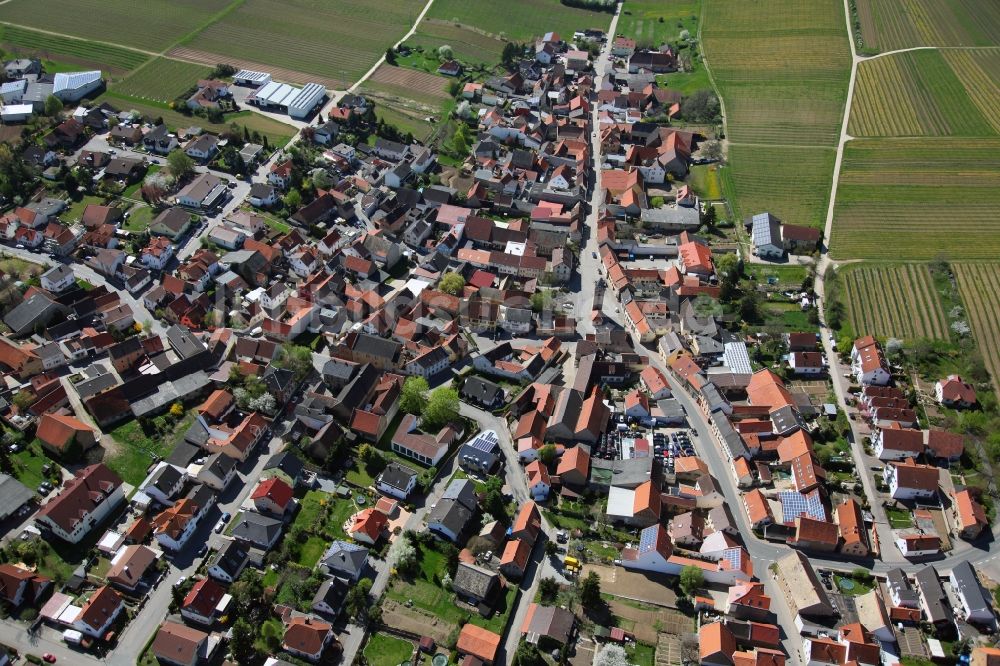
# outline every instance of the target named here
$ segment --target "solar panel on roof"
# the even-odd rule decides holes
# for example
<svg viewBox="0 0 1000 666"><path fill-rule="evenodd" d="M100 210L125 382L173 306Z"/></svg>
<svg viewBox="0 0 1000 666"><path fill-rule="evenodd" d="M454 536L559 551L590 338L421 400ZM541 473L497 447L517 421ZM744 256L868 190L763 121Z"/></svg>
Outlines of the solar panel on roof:
<svg viewBox="0 0 1000 666"><path fill-rule="evenodd" d="M478 434L468 445L469 447L486 452L493 452L498 446L499 441L497 434L493 431L485 431Z"/></svg>
<svg viewBox="0 0 1000 666"><path fill-rule="evenodd" d="M658 536L658 526L654 525L643 530L640 534L640 538L638 550L641 555L655 549Z"/></svg>
<svg viewBox="0 0 1000 666"><path fill-rule="evenodd" d="M742 549L738 548L727 548L722 553L722 559L726 560L730 569L739 569L742 558Z"/></svg>
<svg viewBox="0 0 1000 666"><path fill-rule="evenodd" d="M785 491L778 494L782 505L783 521L789 523L799 516L804 515L815 520L822 521L827 521L826 511L823 505L821 496L818 491L813 491L806 495L793 491Z"/></svg>

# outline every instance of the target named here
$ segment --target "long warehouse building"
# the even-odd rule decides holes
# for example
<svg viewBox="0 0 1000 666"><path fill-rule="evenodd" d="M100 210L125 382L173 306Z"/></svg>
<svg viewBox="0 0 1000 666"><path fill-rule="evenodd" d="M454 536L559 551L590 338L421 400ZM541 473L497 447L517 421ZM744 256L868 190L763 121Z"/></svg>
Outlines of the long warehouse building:
<svg viewBox="0 0 1000 666"><path fill-rule="evenodd" d="M327 95L326 88L320 84L314 83L309 83L300 89L289 84L271 81L266 83L257 91L247 98L247 102L266 110L271 110L287 113L291 118L301 119L306 117L318 106L323 102Z"/></svg>

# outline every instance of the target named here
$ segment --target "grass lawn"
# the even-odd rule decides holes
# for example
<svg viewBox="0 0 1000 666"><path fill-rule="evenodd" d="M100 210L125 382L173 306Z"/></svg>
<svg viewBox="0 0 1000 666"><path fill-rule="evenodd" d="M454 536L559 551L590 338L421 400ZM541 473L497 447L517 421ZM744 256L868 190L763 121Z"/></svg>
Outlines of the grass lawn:
<svg viewBox="0 0 1000 666"><path fill-rule="evenodd" d="M543 513L548 521L560 529L565 530L573 530L575 529L584 530L590 527L590 523L584 519L573 516L569 516L549 510L543 509Z"/></svg>
<svg viewBox="0 0 1000 666"><path fill-rule="evenodd" d="M872 586L853 578L834 575L835 584L842 593L848 596L859 596L870 592L873 588Z"/></svg>
<svg viewBox="0 0 1000 666"><path fill-rule="evenodd" d="M694 64L694 71L690 72L677 72L664 75L657 75L656 79L660 86L679 91L686 96L691 94L696 91L704 89L713 89L709 78L708 71L700 60Z"/></svg>
<svg viewBox="0 0 1000 666"><path fill-rule="evenodd" d="M642 643L632 643L626 650L626 654L631 664L638 666L653 666L655 658L655 647Z"/></svg>
<svg viewBox="0 0 1000 666"><path fill-rule="evenodd" d="M300 559L303 566L310 566L316 562L332 539L346 539L347 535L343 530L343 524L357 509L352 500L339 499L332 495L319 490L309 490L300 501L301 507L291 527L299 527L305 530L311 535L309 541L304 545ZM322 540L322 548L318 553L314 553L317 546L312 539ZM311 564L304 562L310 557L314 557Z"/></svg>
<svg viewBox="0 0 1000 666"><path fill-rule="evenodd" d="M708 200L718 200L722 198L721 185L719 177L719 170L718 165L711 164L709 165L693 165L690 171L690 183L695 192L702 198Z"/></svg>
<svg viewBox="0 0 1000 666"><path fill-rule="evenodd" d="M58 465L45 454L38 442L33 440L24 450L10 456L13 466L12 475L32 491L46 478L42 473L42 467L47 464Z"/></svg>
<svg viewBox="0 0 1000 666"><path fill-rule="evenodd" d="M78 201L72 201L64 213L60 217L69 222L73 222L81 219L84 212L87 206L92 204L97 205L102 205L105 200L101 197L88 195L83 197Z"/></svg>
<svg viewBox="0 0 1000 666"><path fill-rule="evenodd" d="M413 651L413 645L401 639L382 634L374 634L370 638L364 650L365 661L372 666L397 666L403 663L408 663Z"/></svg>
<svg viewBox="0 0 1000 666"><path fill-rule="evenodd" d="M110 434L119 444L118 452L104 462L124 480L134 486L142 482L155 458L161 459L168 456L194 420L194 411L190 410L179 420L175 422L167 415L156 416L153 420L158 427L156 431L145 432L138 421L134 419L112 430Z"/></svg>
<svg viewBox="0 0 1000 666"><path fill-rule="evenodd" d="M798 265L780 265L746 264L743 270L747 277L753 277L760 285L765 283L782 288L800 288L807 274L806 268Z"/></svg>
<svg viewBox="0 0 1000 666"><path fill-rule="evenodd" d="M314 567L328 547L327 540L321 537L315 536L310 536L302 547L297 562L300 565L309 568Z"/></svg>
<svg viewBox="0 0 1000 666"><path fill-rule="evenodd" d="M129 219L123 224L122 228L129 231L138 232L145 231L156 217L156 213L151 207L144 205L136 205L130 211Z"/></svg>
<svg viewBox="0 0 1000 666"><path fill-rule="evenodd" d="M463 470L459 469L455 473L451 479L469 479L473 481L474 487L477 493L485 492L486 488L486 484L483 482L476 479L470 479L467 473Z"/></svg>
<svg viewBox="0 0 1000 666"><path fill-rule="evenodd" d="M892 528L895 529L906 529L913 526L912 516L909 512L895 508L886 508L886 514Z"/></svg>
<svg viewBox="0 0 1000 666"><path fill-rule="evenodd" d="M280 220L269 215L263 215L265 225L278 231L283 234L287 234L291 229L290 225Z"/></svg>

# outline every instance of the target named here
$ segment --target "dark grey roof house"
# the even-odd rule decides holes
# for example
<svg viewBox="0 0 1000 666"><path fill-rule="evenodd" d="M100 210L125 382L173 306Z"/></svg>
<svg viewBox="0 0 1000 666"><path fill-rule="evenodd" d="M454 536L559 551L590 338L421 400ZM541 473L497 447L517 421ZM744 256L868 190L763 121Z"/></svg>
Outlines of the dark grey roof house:
<svg viewBox="0 0 1000 666"><path fill-rule="evenodd" d="M949 610L948 600L937 571L932 565L928 565L915 574L914 578L921 601L921 605L928 621L935 624L952 622L952 616Z"/></svg>
<svg viewBox="0 0 1000 666"><path fill-rule="evenodd" d="M332 543L321 559L319 565L327 574L345 578L352 581L359 580L366 567L369 553L368 549L354 543L337 540Z"/></svg>
<svg viewBox="0 0 1000 666"><path fill-rule="evenodd" d="M504 393L502 387L495 383L483 378L476 376L472 376L467 379L463 385L460 395L463 400L490 409L496 408L502 406L504 402Z"/></svg>
<svg viewBox="0 0 1000 666"><path fill-rule="evenodd" d="M337 617L340 613L350 587L348 581L338 578L332 578L324 581L319 587L311 602L311 609L333 618Z"/></svg>
<svg viewBox="0 0 1000 666"><path fill-rule="evenodd" d="M460 597L473 601L478 604L492 605L495 600L500 584L498 573L477 565L461 562L458 566L452 584L453 591Z"/></svg>
<svg viewBox="0 0 1000 666"><path fill-rule="evenodd" d="M274 546L282 532L282 522L278 520L252 512L246 511L238 518L238 522L232 533L233 537L240 540L252 547L267 551Z"/></svg>
<svg viewBox="0 0 1000 666"><path fill-rule="evenodd" d="M246 545L236 540L224 540L222 545L212 559L207 572L211 577L226 583L231 583L237 579L249 560L249 550Z"/></svg>

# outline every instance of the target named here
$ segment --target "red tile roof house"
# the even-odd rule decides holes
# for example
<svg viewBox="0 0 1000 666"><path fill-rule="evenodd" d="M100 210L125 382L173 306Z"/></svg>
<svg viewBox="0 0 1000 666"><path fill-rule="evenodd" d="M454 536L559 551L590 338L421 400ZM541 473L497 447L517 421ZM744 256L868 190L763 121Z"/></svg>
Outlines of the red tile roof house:
<svg viewBox="0 0 1000 666"><path fill-rule="evenodd" d="M468 622L463 627L459 635L456 648L460 655L466 655L478 660L486 666L491 666L496 658L499 647L502 640L501 636L493 632L476 626Z"/></svg>
<svg viewBox="0 0 1000 666"><path fill-rule="evenodd" d="M388 523L388 517L380 511L368 508L352 516L347 527L346 532L356 541L370 545L375 545L381 537Z"/></svg>
<svg viewBox="0 0 1000 666"><path fill-rule="evenodd" d="M104 637L112 625L124 608L123 599L110 586L104 586L95 591L84 605L72 624L73 628L92 637L100 639Z"/></svg>
<svg viewBox="0 0 1000 666"><path fill-rule="evenodd" d="M511 580L520 580L524 573L525 569L533 548L533 543L522 539L512 539L507 542L505 546L500 560L499 571L507 578Z"/></svg>
<svg viewBox="0 0 1000 666"><path fill-rule="evenodd" d="M898 426L877 430L872 439L873 450L880 461L900 461L910 458L917 458L924 450L924 433L919 430L902 428Z"/></svg>
<svg viewBox="0 0 1000 666"><path fill-rule="evenodd" d="M60 538L71 543L77 543L87 535L93 527L99 524L124 501L123 482L118 476L103 464L95 464L82 469L67 483L59 494L44 505L36 515L36 521L41 527L50 531Z"/></svg>
<svg viewBox="0 0 1000 666"><path fill-rule="evenodd" d="M221 642L220 638L176 622L167 620L161 625L152 644L151 649L159 663L177 666L195 666L200 663L205 663L209 662L213 653Z"/></svg>
<svg viewBox="0 0 1000 666"><path fill-rule="evenodd" d="M44 592L51 584L51 580L32 571L27 570L8 563L0 564L0 598L13 608L19 608L22 604L33 605L39 601Z"/></svg>
<svg viewBox="0 0 1000 666"><path fill-rule="evenodd" d="M293 654L311 661L318 661L327 645L333 637L332 626L326 623L311 617L293 617L287 623L282 645L283 649Z"/></svg>
<svg viewBox="0 0 1000 666"><path fill-rule="evenodd" d="M214 622L218 613L224 610L218 608L226 593L223 587L210 578L203 578L195 583L184 599L181 605L181 615L186 619L205 626L211 626Z"/></svg>
<svg viewBox="0 0 1000 666"><path fill-rule="evenodd" d="M80 450L87 450L96 444L96 438L94 430L89 426L73 416L56 413L52 414L47 413L40 417L36 431L36 436L45 449L59 456L71 455L73 445L78 445Z"/></svg>
<svg viewBox="0 0 1000 666"><path fill-rule="evenodd" d="M252 493L251 498L257 511L261 513L270 514L276 517L282 517L293 502L293 489L286 483L275 476L261 482Z"/></svg>
<svg viewBox="0 0 1000 666"><path fill-rule="evenodd" d="M987 516L983 507L972 495L968 488L955 493L952 509L952 520L954 528L960 537L969 540L976 539L988 524Z"/></svg>
<svg viewBox="0 0 1000 666"><path fill-rule="evenodd" d="M974 406L978 403L975 389L958 375L953 374L944 379L938 381L935 385L935 397L941 405L958 409L966 409Z"/></svg>
<svg viewBox="0 0 1000 666"><path fill-rule="evenodd" d="M911 459L907 459L904 463L890 463L886 466L884 475L892 497L899 500L930 499L937 495L939 484L940 469L933 466L917 464Z"/></svg>

